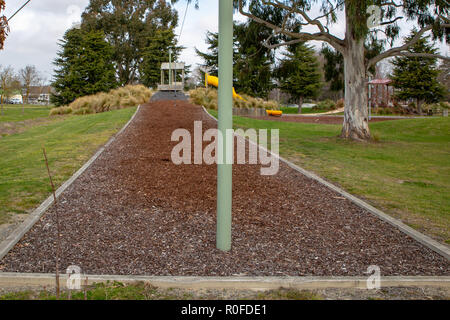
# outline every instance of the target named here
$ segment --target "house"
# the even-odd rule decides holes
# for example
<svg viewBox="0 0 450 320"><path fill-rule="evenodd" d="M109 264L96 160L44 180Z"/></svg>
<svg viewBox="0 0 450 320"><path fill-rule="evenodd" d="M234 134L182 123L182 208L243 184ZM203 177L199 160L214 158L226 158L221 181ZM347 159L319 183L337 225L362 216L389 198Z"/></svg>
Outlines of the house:
<svg viewBox="0 0 450 320"><path fill-rule="evenodd" d="M29 88L28 97L28 102L27 99L27 93L25 88L22 93L24 98L24 101L29 103L36 104L49 104L50 102L50 97L53 92L54 94L54 88L50 86L32 86Z"/></svg>

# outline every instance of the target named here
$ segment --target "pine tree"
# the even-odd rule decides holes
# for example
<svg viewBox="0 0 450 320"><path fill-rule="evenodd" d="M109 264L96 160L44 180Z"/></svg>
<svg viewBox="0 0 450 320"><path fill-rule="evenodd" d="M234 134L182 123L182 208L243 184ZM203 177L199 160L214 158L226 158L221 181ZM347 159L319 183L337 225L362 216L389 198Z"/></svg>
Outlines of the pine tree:
<svg viewBox="0 0 450 320"><path fill-rule="evenodd" d="M317 58L314 54L314 50L309 46L303 43L299 43L288 47L288 52L285 53L283 58L277 71L278 77L283 91L290 94L298 100L299 108L298 112L301 113L301 108L305 98L314 98L318 96L322 85L321 80L321 75L319 69L319 64Z"/></svg>
<svg viewBox="0 0 450 320"><path fill-rule="evenodd" d="M59 45L61 49L58 53L58 58L53 62L56 67L53 85L56 92L52 97L52 101L56 106L67 105L79 97L109 90L117 87L117 82L115 78L115 71L112 61L112 48L104 39L104 33L95 31L89 32L85 32L78 29L70 29L65 34Z"/></svg>
<svg viewBox="0 0 450 320"><path fill-rule="evenodd" d="M271 90L274 86L272 80L272 65L274 62L274 54L272 50L260 46L261 41L266 37L268 29L261 25L250 20L245 23L240 24L235 27L235 32L238 46L237 53L238 58L235 62L234 75L236 79L235 86L237 91L256 97L266 98Z"/></svg>
<svg viewBox="0 0 450 320"><path fill-rule="evenodd" d="M214 76L218 76L218 33L210 32L208 31L206 34L206 44L208 44L208 48L207 52L202 52L196 48L195 49L197 55L203 60L203 64L201 66L205 71ZM238 58L238 54L236 33L234 33L233 61L234 63ZM236 23L233 27L236 28ZM235 66L233 70L235 71Z"/></svg>
<svg viewBox="0 0 450 320"><path fill-rule="evenodd" d="M343 92L345 87L344 82L344 59L342 54L331 47L325 44L322 48L321 53L323 54L325 61L324 66L325 80L330 83L330 90L334 92Z"/></svg>
<svg viewBox="0 0 450 320"><path fill-rule="evenodd" d="M394 68L392 77L393 85L398 91L396 97L403 100L407 100L412 98L416 100L416 106L418 114L422 114L422 106L424 102L432 103L437 102L444 97L445 92L445 88L439 83L437 79L440 72L437 67L437 58L412 57L406 56L397 57L393 61ZM409 53L420 54L437 54L437 49L430 42L428 37L423 37L409 49ZM417 34L414 30L411 35L405 41L409 41Z"/></svg>
<svg viewBox="0 0 450 320"><path fill-rule="evenodd" d="M174 32L172 28L165 30L157 30L154 36L150 38L149 44L143 51L143 61L140 65L139 71L141 76L141 82L148 87L156 87L160 82L160 71L161 63L169 61L169 48L172 48L172 62L176 61L183 47L177 46Z"/></svg>
<svg viewBox="0 0 450 320"><path fill-rule="evenodd" d="M235 88L238 92L247 94L251 96L266 98L273 87L273 70L272 66L275 61L275 53L270 49L261 46L262 42L269 37L272 33L270 29L249 19L245 22L241 23L234 23L234 41L233 66L234 84ZM196 53L204 62L203 67L212 75L218 76L218 33L207 32L206 41L208 45L208 52L202 52L196 49ZM274 23L282 21L283 17L279 9L267 7L257 2L252 2L249 6L249 10L254 13L260 15ZM272 42L279 38L273 37Z"/></svg>

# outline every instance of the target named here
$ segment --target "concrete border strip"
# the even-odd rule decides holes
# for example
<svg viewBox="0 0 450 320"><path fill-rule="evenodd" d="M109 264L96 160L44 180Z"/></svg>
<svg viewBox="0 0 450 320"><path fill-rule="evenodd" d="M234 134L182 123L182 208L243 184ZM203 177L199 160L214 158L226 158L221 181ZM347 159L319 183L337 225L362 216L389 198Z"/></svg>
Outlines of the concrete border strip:
<svg viewBox="0 0 450 320"><path fill-rule="evenodd" d="M37 208L14 230L0 243L0 260L2 260L6 255L15 245L32 227L41 217L45 212L54 202L52 194ZM140 104L131 118L119 132L112 136L106 144L99 148L97 152L77 171L56 190L56 196L57 198L90 166L112 142L125 130L134 119L141 107Z"/></svg>
<svg viewBox="0 0 450 320"><path fill-rule="evenodd" d="M293 169L309 178L314 180L331 189L360 207L368 211L382 220L390 224L428 248L443 256L450 261L450 247L444 244L442 244L431 238L419 232L408 226L399 220L392 217L360 199L350 194L344 190L334 185L315 174L304 169L283 158L280 156L275 154L256 143L247 139L251 143L257 146L268 153L277 158ZM217 119L209 113L203 105L202 107L205 113L217 122Z"/></svg>
<svg viewBox="0 0 450 320"><path fill-rule="evenodd" d="M98 275L80 274L82 280L87 279L88 284L110 282L115 281L127 284L138 282L146 282L160 288L206 289L262 290L279 289L280 287L296 289L348 288L367 289L368 277L312 277L308 276L302 277L285 276L281 277L266 277L262 276L254 277L242 277L238 276L216 277L178 276L150 276L106 275ZM40 287L53 288L55 285L55 274L25 273L0 273L0 288ZM381 276L380 281L381 287L421 287L426 286L450 288L450 277L414 276ZM60 279L63 289L67 282L67 274L60 274Z"/></svg>

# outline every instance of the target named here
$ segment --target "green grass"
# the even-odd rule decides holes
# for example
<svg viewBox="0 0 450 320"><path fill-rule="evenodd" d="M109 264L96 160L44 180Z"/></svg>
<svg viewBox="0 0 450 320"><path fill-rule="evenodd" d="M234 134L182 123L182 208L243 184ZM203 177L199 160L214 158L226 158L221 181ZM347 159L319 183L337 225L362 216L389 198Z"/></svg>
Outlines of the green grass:
<svg viewBox="0 0 450 320"><path fill-rule="evenodd" d="M60 185L66 180L85 162L92 156L94 152L125 124L137 108L129 108L103 113L80 116L50 117L51 120L40 125L32 126L23 132L6 136L0 139L0 200L0 224L7 222L12 215L29 212L50 195L51 191L42 151L42 146L46 148L49 164L56 186Z"/></svg>
<svg viewBox="0 0 450 320"><path fill-rule="evenodd" d="M2 116L0 113L0 122L13 122L39 118L48 117L49 116L49 112L52 106L48 106L24 105L25 106L19 105L3 105L3 110L4 114ZM22 113L22 106L24 110L22 115Z"/></svg>
<svg viewBox="0 0 450 320"><path fill-rule="evenodd" d="M222 299L225 292L218 291L211 293L205 293L173 288L161 289L144 282L138 282L131 284L125 284L118 282L108 282L91 285L86 289L86 295L83 291L73 291L70 298L72 300L170 300L199 300ZM246 293L232 292L233 299L284 300L320 300L324 298L310 291L301 291L279 288L281 289L255 293ZM28 290L8 293L0 296L0 300L56 300L55 292L46 290L38 291ZM69 296L67 291L62 291L60 298L62 300L68 300Z"/></svg>
<svg viewBox="0 0 450 320"><path fill-rule="evenodd" d="M267 121L235 116L234 121L235 128L280 129L280 154L305 169L310 170L339 185L349 192L364 198L375 206L389 214L404 221L412 227L426 233L443 242L450 243L450 118L412 119L381 122L371 124L371 131L377 142L363 143L349 142L337 138L341 129L341 125L329 125ZM217 111L210 111L216 117Z"/></svg>

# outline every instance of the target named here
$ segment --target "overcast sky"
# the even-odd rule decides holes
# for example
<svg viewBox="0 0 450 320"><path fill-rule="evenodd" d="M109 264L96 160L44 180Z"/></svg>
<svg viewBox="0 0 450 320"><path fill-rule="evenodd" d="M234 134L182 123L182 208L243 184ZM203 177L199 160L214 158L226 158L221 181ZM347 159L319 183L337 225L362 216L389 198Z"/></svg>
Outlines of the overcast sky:
<svg viewBox="0 0 450 320"><path fill-rule="evenodd" d="M29 64L35 65L46 79L50 81L53 70L52 62L56 56L58 48L57 43L62 37L65 31L75 23L81 20L81 13L88 4L90 0L32 0L26 7L11 20L10 25L11 31L6 41L4 50L0 52L0 65L11 65L17 70ZM186 20L180 40L180 44L186 48L182 54L180 60L192 65L191 71L201 60L195 55L194 46L203 51L206 51L205 34L208 31L218 32L218 1L200 1L200 9L196 10L193 5L189 6ZM7 0L6 14L7 18L23 4L26 0ZM175 31L179 34L186 6L184 0L175 5L179 13L179 25ZM342 38L345 28L344 23L338 23L332 27L333 34ZM448 55L448 45L440 44L441 52ZM405 21L401 28L407 33L411 26ZM242 21L246 19L235 12L234 19Z"/></svg>

